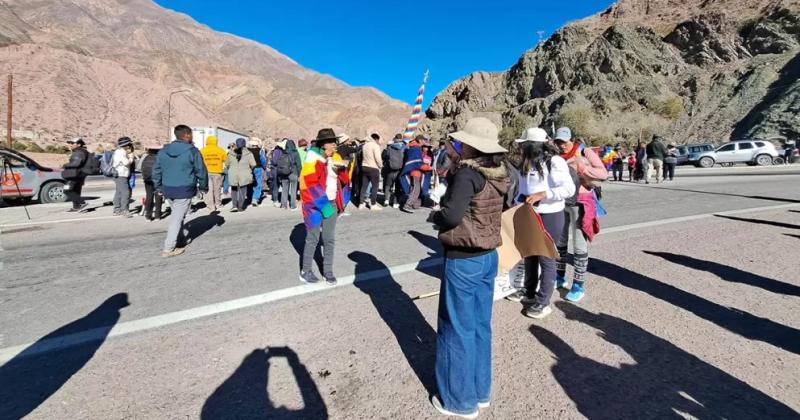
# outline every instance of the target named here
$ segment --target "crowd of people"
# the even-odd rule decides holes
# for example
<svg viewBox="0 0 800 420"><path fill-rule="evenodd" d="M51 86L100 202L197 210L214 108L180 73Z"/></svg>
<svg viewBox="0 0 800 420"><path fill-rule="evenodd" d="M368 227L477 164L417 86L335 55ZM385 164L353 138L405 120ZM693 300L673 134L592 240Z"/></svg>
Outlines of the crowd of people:
<svg viewBox="0 0 800 420"><path fill-rule="evenodd" d="M602 153L610 157L606 168L612 172L611 181L624 181L625 168L628 168L628 182L644 183L649 184L651 179L655 178L656 183L674 180L678 159L679 152L675 143L666 144L662 137L655 135L649 143L641 142L631 151L618 144L614 146L606 145Z"/></svg>
<svg viewBox="0 0 800 420"><path fill-rule="evenodd" d="M524 287L506 298L522 305L522 315L540 320L551 314L550 301L556 288L567 289L566 300L577 303L585 297L590 242L599 231L599 217L603 212L599 187L612 170L614 180L622 180L621 161L633 168L630 180L673 179L675 145L665 146L658 136L629 153L610 145L598 152L574 137L568 126L557 129L552 139L542 128L530 127L514 142L516 150L509 152L499 144L497 127L486 118L473 118L459 131L449 134L434 147L424 134L405 140L399 133L384 148L377 132L360 141L324 128L311 141L283 139L269 152L256 143L240 138L226 150L218 146L216 138L208 137L202 150L194 147L191 127L180 125L174 128L175 140L163 147L149 145L142 159L134 157L131 138L122 138L102 172L115 178L114 213L129 218L129 197L137 166L147 190L143 212L148 221L160 218L162 201L168 202L171 208L162 257L173 257L185 252L182 239L183 224L193 199L201 195L209 212L220 212L224 193L231 194L231 212L239 212L270 199L276 207L296 211L298 194L306 232L299 277L302 282L337 285L333 264L337 221L350 208L380 211L387 207L413 213L424 206L431 209L427 219L438 231L445 258L440 294L435 373L438 391L431 401L439 412L473 419L491 400L491 322L494 283L498 273L501 215L508 208L525 204L535 209L558 252L558 257L526 256ZM313 273L314 254L321 244L323 257L322 280ZM83 141L72 141L77 164L82 159ZM572 242L572 276L567 277L568 246Z"/></svg>

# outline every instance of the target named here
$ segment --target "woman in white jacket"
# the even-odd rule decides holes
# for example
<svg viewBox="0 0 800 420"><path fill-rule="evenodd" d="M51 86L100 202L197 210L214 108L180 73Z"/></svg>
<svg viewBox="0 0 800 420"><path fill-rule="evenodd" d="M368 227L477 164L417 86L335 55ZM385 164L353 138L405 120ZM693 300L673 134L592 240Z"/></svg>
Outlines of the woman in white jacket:
<svg viewBox="0 0 800 420"><path fill-rule="evenodd" d="M129 204L131 195L130 179L135 159L133 153L133 147L132 140L127 137L123 137L118 140L118 147L114 152L112 156L112 165L116 172L116 177L114 178L115 186L115 194L113 199L114 211L114 215L130 218Z"/></svg>
<svg viewBox="0 0 800 420"><path fill-rule="evenodd" d="M559 150L550 142L545 130L538 128L529 128L522 138L515 141L521 143L522 155L521 172L519 190L520 196L518 200L533 206L542 219L545 229L557 243L563 230L565 199L575 195L576 187L565 160L559 156ZM557 264L554 258L533 256L525 258L525 287L507 298L513 301L522 302L525 307L523 314L528 317L542 319L551 313L550 302L555 286ZM541 265L541 278L537 271Z"/></svg>

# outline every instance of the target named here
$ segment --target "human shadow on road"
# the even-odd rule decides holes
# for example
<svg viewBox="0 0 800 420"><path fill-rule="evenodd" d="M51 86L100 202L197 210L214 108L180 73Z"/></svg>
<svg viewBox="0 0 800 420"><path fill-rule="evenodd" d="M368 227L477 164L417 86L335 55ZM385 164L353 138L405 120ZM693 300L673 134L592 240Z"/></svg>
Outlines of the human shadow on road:
<svg viewBox="0 0 800 420"><path fill-rule="evenodd" d="M302 269L302 260L307 232L306 227L304 223L296 224L290 234L290 241L298 255L298 270ZM320 272L323 273L323 258L321 250L321 240L315 251L314 260Z"/></svg>
<svg viewBox="0 0 800 420"><path fill-rule="evenodd" d="M796 229L800 229L800 225L798 225L781 222L767 220L748 218L743 218L731 216L723 215L714 215L717 217L737 221L747 222L756 224L760 224L774 226L784 228Z"/></svg>
<svg viewBox="0 0 800 420"><path fill-rule="evenodd" d="M372 255L361 251L356 251L349 254L350 259L355 262L355 286L364 293L369 296L378 313L393 333L406 359L419 380L430 395L434 395L436 387L434 374L436 333L412 300L411 296L404 292L401 285L393 278L387 266ZM369 281L379 279L385 281Z"/></svg>
<svg viewBox="0 0 800 420"><path fill-rule="evenodd" d="M673 263L697 270L702 271L706 271L715 275L726 281L745 284L760 288L777 294L797 296L800 296L800 287L794 285L751 273L729 266L705 260L696 259L692 257L665 252L643 251L644 253L662 258Z"/></svg>
<svg viewBox="0 0 800 420"><path fill-rule="evenodd" d="M129 305L127 293L119 293L108 298L96 308L84 316L51 332L31 345L5 364L0 367L0 419L18 419L28 415L57 391L92 358L120 317L120 310ZM69 348L57 347L64 342L71 344Z"/></svg>
<svg viewBox="0 0 800 420"><path fill-rule="evenodd" d="M594 259L592 273L606 278L631 289L638 290L671 304L693 313L697 316L748 339L761 341L800 355L800 330L780 324L768 319L759 317L742 310L721 305L684 291L676 287L600 259Z"/></svg>
<svg viewBox="0 0 800 420"><path fill-rule="evenodd" d="M444 255L441 243L436 237L412 230L407 233L413 237L430 250L429 257L419 262L417 266L417 271L421 272L429 276L437 278L442 278L443 274L443 259Z"/></svg>
<svg viewBox="0 0 800 420"><path fill-rule="evenodd" d="M201 416L202 420L238 419L328 419L327 407L310 373L293 350L287 347L269 347L265 349L256 349L245 357L235 372L218 387L206 401L202 407ZM268 386L270 370L270 359L285 358L288 362L298 386L303 402L303 409L293 410L282 405L278 407L268 394Z"/></svg>
<svg viewBox="0 0 800 420"><path fill-rule="evenodd" d="M212 229L214 226L222 226L225 222L225 218L217 214L210 214L208 215L203 215L190 220L184 224L185 238L186 242L190 243Z"/></svg>
<svg viewBox="0 0 800 420"><path fill-rule="evenodd" d="M634 359L635 364L623 363L617 368L580 355L576 350L552 332L538 325L530 326L530 333L555 356L556 362L551 369L554 376L581 414L590 419L702 418L735 419L796 418L797 414L791 408L669 342L625 320L606 314L594 314L574 305L558 302L554 304L563 311L567 319L580 322L598 330L597 334L609 343L619 347Z"/></svg>

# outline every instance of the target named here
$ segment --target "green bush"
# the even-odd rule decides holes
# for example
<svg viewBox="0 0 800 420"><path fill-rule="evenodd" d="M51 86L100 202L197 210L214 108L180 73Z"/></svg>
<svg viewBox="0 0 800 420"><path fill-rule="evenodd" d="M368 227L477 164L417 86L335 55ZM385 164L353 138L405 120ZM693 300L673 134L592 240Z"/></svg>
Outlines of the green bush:
<svg viewBox="0 0 800 420"><path fill-rule="evenodd" d="M70 152L70 151L66 146L60 145L49 145L44 149L46 153L66 154Z"/></svg>
<svg viewBox="0 0 800 420"><path fill-rule="evenodd" d="M12 149L14 150L21 151L25 151L28 149L28 145L25 143L21 141L17 140L13 140L12 143Z"/></svg>
<svg viewBox="0 0 800 420"><path fill-rule="evenodd" d="M665 118L672 120L677 120L682 116L684 111L683 106L682 100L678 97L672 97L664 100L656 102L654 109L655 112Z"/></svg>
<svg viewBox="0 0 800 420"><path fill-rule="evenodd" d="M595 123L595 114L590 108L581 105L567 104L560 109L556 117L556 125L559 127L566 127L570 128L574 137L593 137L593 131Z"/></svg>
<svg viewBox="0 0 800 420"><path fill-rule="evenodd" d="M26 151L34 153L41 153L45 152L45 150L41 148L42 147L37 144L38 143L32 142L27 145Z"/></svg>
<svg viewBox="0 0 800 420"><path fill-rule="evenodd" d="M498 135L501 145L508 149L513 144L515 139L519 138L527 128L533 127L533 120L526 115L521 114L514 117L510 123L502 128Z"/></svg>

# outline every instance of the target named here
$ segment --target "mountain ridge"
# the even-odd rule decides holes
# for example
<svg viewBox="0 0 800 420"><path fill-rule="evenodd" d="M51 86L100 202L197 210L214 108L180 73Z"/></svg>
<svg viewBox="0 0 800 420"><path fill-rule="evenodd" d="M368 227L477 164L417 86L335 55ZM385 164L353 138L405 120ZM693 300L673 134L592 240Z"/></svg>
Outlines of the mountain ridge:
<svg viewBox="0 0 800 420"><path fill-rule="evenodd" d="M647 0L624 0L589 18L569 23L554 33L548 40L524 53L509 70L495 73L479 72L455 81L432 101L421 128L436 136L455 130L472 116L488 117L504 128L504 141L508 142L526 126L575 125L579 135L595 142L634 141L658 132L680 142L754 136L765 137L800 135L800 124L795 117L800 110L800 73L796 69L800 47L800 8L798 1L776 1L756 0L743 6L736 1L650 0L650 15L645 14L642 7ZM788 84L780 95L768 94L784 82Z"/></svg>
<svg viewBox="0 0 800 420"><path fill-rule="evenodd" d="M72 135L85 135L90 141L109 142L122 135L133 135L149 141L164 138L166 131L167 98L172 91L187 88L191 91L173 96L172 122L180 121L193 125L221 125L263 137L272 136L311 137L321 126L330 126L361 137L374 130L388 136L401 129L411 108L372 87L352 87L334 77L304 68L294 60L271 47L233 34L217 32L184 14L168 10L148 0L66 0L55 4L46 0L8 0L0 5L0 62L15 73L15 129L38 132L45 141ZM75 104L74 98L82 98L81 104Z"/></svg>

